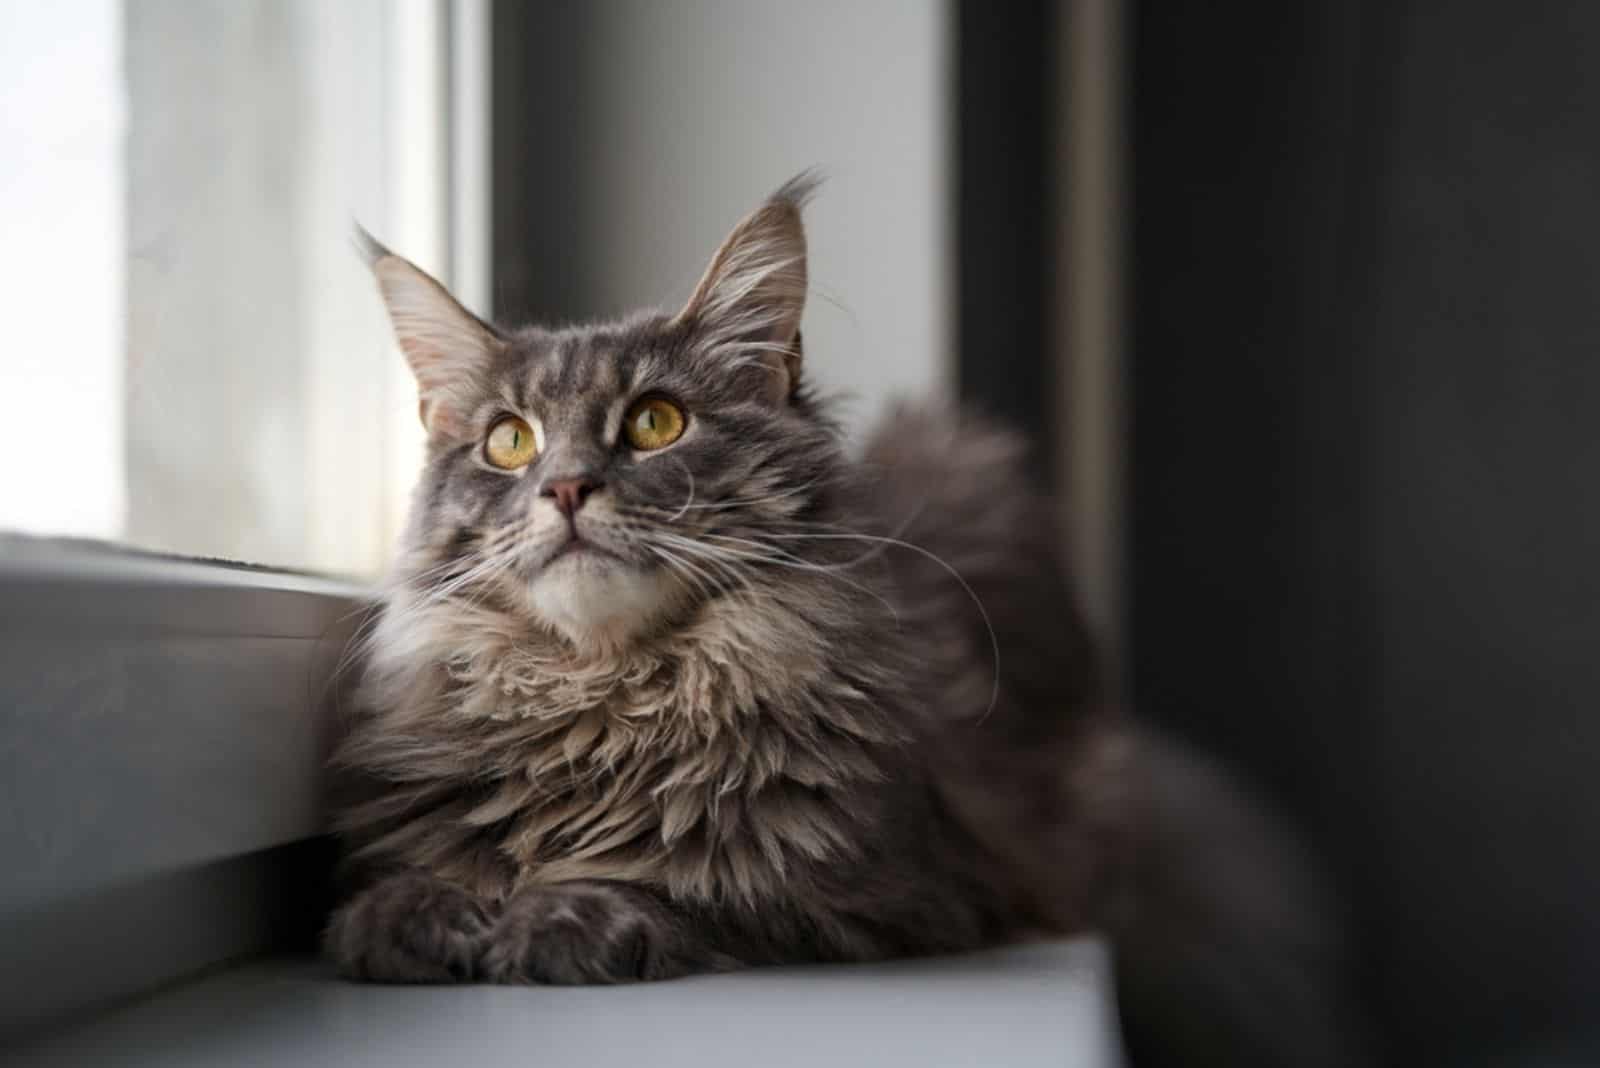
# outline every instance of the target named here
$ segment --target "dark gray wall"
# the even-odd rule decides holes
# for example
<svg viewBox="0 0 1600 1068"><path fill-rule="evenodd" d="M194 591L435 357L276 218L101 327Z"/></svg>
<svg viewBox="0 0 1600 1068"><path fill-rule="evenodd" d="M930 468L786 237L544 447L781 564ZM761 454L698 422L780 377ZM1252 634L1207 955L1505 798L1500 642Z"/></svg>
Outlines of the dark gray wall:
<svg viewBox="0 0 1600 1068"><path fill-rule="evenodd" d="M1233 758L1273 792L1320 843L1352 898L1372 992L1408 1063L1475 1062L1503 1048L1592 1025L1600 963L1600 493L1600 6L1571 0L1519 4L1325 1L1291 5L1177 5L1135 4L1131 633L1133 696L1142 710Z"/></svg>

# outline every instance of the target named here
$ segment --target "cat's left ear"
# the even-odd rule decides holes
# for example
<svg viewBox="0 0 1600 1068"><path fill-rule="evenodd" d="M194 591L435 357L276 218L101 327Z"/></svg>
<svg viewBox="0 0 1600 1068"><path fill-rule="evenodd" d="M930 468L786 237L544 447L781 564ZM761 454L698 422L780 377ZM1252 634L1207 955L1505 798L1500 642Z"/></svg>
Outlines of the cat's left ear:
<svg viewBox="0 0 1600 1068"><path fill-rule="evenodd" d="M441 283L410 262L391 252L358 225L355 231L356 243L377 281L401 349L418 385L420 418L429 432L451 438L465 432L467 419L505 342L494 329L459 304Z"/></svg>
<svg viewBox="0 0 1600 1068"><path fill-rule="evenodd" d="M759 388L770 404L786 404L799 383L802 357L800 326L807 291L807 253L801 210L819 182L809 171L788 182L735 227L719 248L677 321L703 332L713 347L762 372Z"/></svg>

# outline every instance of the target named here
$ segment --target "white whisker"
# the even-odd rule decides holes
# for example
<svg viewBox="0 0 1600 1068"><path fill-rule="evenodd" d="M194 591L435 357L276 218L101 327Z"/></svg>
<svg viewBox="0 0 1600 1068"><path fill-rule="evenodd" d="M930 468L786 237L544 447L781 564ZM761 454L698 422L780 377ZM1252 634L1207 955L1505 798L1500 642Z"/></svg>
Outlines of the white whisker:
<svg viewBox="0 0 1600 1068"><path fill-rule="evenodd" d="M952 565L936 554L914 543L895 538L855 533L772 533L770 537L793 539L849 539L867 541L910 550L939 565L958 583L977 609L983 621L991 646L994 676L989 706L979 722L986 720L998 704L1000 688L1000 650L998 638L987 610L969 583Z"/></svg>
<svg viewBox="0 0 1600 1068"><path fill-rule="evenodd" d="M676 513L668 519L668 522L676 522L693 506L695 487L693 472L685 461L674 454L669 454L671 458L676 460L683 469L689 481L688 492L685 502Z"/></svg>

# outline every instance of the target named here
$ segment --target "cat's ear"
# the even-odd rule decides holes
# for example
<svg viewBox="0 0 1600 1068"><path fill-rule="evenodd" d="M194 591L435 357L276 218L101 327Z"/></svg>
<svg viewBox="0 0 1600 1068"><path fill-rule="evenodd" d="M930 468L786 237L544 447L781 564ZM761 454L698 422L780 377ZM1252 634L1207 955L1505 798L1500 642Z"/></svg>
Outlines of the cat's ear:
<svg viewBox="0 0 1600 1068"><path fill-rule="evenodd" d="M785 404L799 383L801 364L800 323L807 291L807 255L801 210L820 180L809 171L788 182L735 227L717 250L696 289L676 319L703 333L715 348L740 361L740 366L754 365L763 371L760 388L770 403Z"/></svg>
<svg viewBox="0 0 1600 1068"><path fill-rule="evenodd" d="M355 229L356 245L374 274L401 349L418 385L420 418L429 432L449 436L465 429L465 421L505 343L495 329L461 306L437 280L410 262L388 250L358 225Z"/></svg>

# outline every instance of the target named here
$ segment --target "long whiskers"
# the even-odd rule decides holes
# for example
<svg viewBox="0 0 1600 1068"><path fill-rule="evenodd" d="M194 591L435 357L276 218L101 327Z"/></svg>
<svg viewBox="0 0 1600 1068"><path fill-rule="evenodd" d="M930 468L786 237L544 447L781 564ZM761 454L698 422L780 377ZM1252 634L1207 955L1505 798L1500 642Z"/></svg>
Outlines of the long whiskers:
<svg viewBox="0 0 1600 1068"><path fill-rule="evenodd" d="M800 497L820 486L824 478L817 478L802 484L757 497L730 498L694 503L692 490L689 500L676 511L669 515L665 507L645 505L632 505L626 510L631 513L645 514L673 523L689 512L719 512L743 508L759 508ZM693 483L691 474L691 488Z"/></svg>
<svg viewBox="0 0 1600 1068"><path fill-rule="evenodd" d="M937 554L917 544L897 538L857 533L773 532L766 536L783 539L848 539L875 543L885 547L902 548L916 553L938 565L956 581L976 608L983 622L991 648L993 671L993 680L988 708L978 722L985 722L998 704L1001 678L1000 651L998 637L986 608L966 578L952 565Z"/></svg>
<svg viewBox="0 0 1600 1068"><path fill-rule="evenodd" d="M897 608L880 593L869 586L841 574L838 567L805 560L774 546L765 545L761 542L724 535L708 534L699 539L659 531L651 536L668 543L678 552L717 565L742 576L743 583L748 586L750 565L760 563L796 570L821 574L835 579L877 600L899 625L900 618Z"/></svg>
<svg viewBox="0 0 1600 1068"><path fill-rule="evenodd" d="M330 685L336 683L371 647L376 638L379 624L386 618L393 620L397 612L406 617L421 614L451 599L463 590L481 582L483 586L468 603L468 607L477 607L492 587L486 581L513 565L525 550L531 533L531 522L524 521L495 530L476 544L464 555L453 557L420 571L400 573L390 586L412 589L417 596L404 598L388 597L382 611L374 611L349 640L330 678ZM368 610L368 605L356 611Z"/></svg>
<svg viewBox="0 0 1600 1068"><path fill-rule="evenodd" d="M762 564L831 576L878 600L899 623L900 617L894 605L875 590L842 574L893 548L904 549L925 557L947 573L973 604L983 624L990 647L993 674L989 702L978 723L986 721L998 705L1001 680L1000 642L987 609L969 581L951 563L925 547L896 536L878 535L839 529L836 524L812 523L829 529L795 530L765 531L755 538L706 531L695 537L658 529L650 531L646 544L657 554L670 554L684 564L692 560L739 575L747 586L753 565ZM826 563L805 559L767 541L849 541L870 544L871 550L843 561Z"/></svg>

